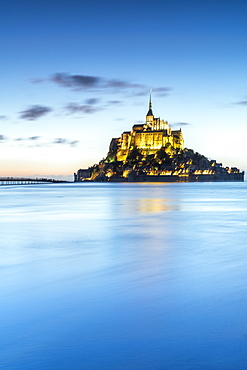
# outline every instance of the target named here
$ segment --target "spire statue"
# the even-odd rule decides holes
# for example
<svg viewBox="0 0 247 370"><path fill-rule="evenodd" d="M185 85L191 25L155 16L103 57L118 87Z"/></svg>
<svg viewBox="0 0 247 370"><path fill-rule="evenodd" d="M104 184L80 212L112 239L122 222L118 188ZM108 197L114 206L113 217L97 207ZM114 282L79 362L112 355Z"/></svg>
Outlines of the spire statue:
<svg viewBox="0 0 247 370"><path fill-rule="evenodd" d="M150 89L150 96L149 109L152 109L152 101L151 97L152 89Z"/></svg>

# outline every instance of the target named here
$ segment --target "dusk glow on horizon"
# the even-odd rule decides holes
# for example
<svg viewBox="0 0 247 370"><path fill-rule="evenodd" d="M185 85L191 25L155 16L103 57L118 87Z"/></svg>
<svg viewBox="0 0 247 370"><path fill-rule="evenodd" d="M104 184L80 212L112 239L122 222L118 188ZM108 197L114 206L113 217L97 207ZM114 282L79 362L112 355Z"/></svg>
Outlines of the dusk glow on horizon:
<svg viewBox="0 0 247 370"><path fill-rule="evenodd" d="M0 176L26 176L49 177L72 180L74 172L98 162L107 155L111 138L118 137L137 123L143 123L148 109L149 93L151 88L154 115L168 121L171 127L182 130L186 147L198 152L227 166L234 166L247 171L246 121L247 105L246 61L247 57L247 0L169 1L117 1L107 0L103 2L83 0L62 1L3 0L0 4L0 34L2 57L0 129L1 161Z"/></svg>

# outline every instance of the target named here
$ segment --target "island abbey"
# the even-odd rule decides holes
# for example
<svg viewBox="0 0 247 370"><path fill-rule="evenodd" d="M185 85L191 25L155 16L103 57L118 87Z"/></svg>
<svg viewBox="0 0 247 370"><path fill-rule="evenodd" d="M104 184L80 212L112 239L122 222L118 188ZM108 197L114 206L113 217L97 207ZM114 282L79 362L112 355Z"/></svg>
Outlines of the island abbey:
<svg viewBox="0 0 247 370"><path fill-rule="evenodd" d="M183 182L206 181L244 181L244 172L240 172L236 167L223 167L221 163L209 159L191 149L184 148L184 139L181 129L177 130L172 130L168 122L154 116L152 107L151 92L150 95L149 107L144 124L134 124L131 131L124 131L120 137L111 140L107 156L97 164L87 169L80 169L74 175L75 182L85 181L136 182Z"/></svg>
<svg viewBox="0 0 247 370"><path fill-rule="evenodd" d="M146 122L143 124L137 124L132 127L132 131L127 131L123 132L120 138L112 139L110 146L110 150L116 148L117 148L116 159L119 161L125 161L133 148L137 148L144 156L156 153L159 149L163 147L165 148L172 147L175 149L184 149L184 142L183 135L181 130L171 130L167 121L165 121L159 118L155 118L153 113L152 106L151 93L150 95L149 109L146 116Z"/></svg>

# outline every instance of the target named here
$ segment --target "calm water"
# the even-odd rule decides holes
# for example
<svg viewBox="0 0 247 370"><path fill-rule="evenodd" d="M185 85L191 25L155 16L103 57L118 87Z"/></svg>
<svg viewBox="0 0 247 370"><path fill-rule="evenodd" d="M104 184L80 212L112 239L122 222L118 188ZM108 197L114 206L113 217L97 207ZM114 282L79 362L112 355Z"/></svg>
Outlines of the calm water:
<svg viewBox="0 0 247 370"><path fill-rule="evenodd" d="M7 369L191 369L247 369L247 183L181 183L177 184L84 184L12 186L0 188L1 201L0 212L1 227L0 264L0 369Z"/></svg>

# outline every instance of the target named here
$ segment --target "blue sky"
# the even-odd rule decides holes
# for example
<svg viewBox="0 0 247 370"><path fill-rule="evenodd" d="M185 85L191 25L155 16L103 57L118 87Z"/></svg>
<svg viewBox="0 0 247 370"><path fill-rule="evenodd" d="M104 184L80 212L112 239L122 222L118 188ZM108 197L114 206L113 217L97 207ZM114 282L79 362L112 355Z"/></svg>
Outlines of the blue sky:
<svg viewBox="0 0 247 370"><path fill-rule="evenodd" d="M86 168L106 156L111 138L120 136L123 131L130 130L133 124L144 121L148 107L149 89L153 89L153 108L155 115L166 120L175 128L182 128L185 140L185 146L227 165L247 170L246 120L247 110L247 0L200 0L128 1L30 0L0 0L1 87L0 132L1 168L0 176L53 176L57 178L69 178L78 168Z"/></svg>

